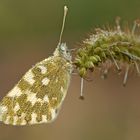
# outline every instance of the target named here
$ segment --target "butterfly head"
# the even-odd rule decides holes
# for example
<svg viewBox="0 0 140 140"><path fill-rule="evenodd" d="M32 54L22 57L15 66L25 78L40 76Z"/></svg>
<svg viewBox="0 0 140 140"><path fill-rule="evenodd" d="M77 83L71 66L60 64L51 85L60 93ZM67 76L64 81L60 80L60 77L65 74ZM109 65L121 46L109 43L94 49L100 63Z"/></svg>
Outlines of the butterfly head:
<svg viewBox="0 0 140 140"><path fill-rule="evenodd" d="M54 53L54 56L59 56L64 58L69 61L71 61L72 57L71 58L71 53L66 44L67 43L61 43L60 45L59 43Z"/></svg>

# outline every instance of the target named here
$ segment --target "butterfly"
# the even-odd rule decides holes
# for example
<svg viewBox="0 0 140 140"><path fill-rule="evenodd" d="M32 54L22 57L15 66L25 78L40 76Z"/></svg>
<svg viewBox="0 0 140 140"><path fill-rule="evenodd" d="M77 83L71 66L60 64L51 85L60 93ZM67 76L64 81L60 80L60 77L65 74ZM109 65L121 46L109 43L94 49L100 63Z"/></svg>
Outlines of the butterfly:
<svg viewBox="0 0 140 140"><path fill-rule="evenodd" d="M70 83L71 74L73 69L72 61L71 60L72 58L70 50L67 48L66 43L61 43L61 37L63 32L66 14L68 9L65 5L64 10L64 15L61 33L59 42L54 52L53 56L49 57L46 59L38 63L30 69L28 71L15 86L12 90L8 92L8 94L4 97L0 103L0 121L4 122L6 124L17 125L36 124L47 123L51 122L56 118L58 114L64 99L67 93L68 88Z"/></svg>

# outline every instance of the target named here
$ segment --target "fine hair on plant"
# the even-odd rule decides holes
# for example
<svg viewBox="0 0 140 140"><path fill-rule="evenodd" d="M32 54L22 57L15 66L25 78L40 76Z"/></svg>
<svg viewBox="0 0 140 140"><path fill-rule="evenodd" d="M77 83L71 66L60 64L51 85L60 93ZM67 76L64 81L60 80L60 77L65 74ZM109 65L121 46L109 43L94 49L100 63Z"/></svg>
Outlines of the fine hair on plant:
<svg viewBox="0 0 140 140"><path fill-rule="evenodd" d="M140 37L137 33L137 30L140 24L140 20L135 20L132 29L127 28L123 29L121 27L119 22L121 18L117 17L119 18L116 18L116 25L114 28L108 27L104 28L106 29L97 28L96 27L95 32L90 34L89 37L84 40L75 52L74 63L75 67L79 74L81 78L85 79L89 79L87 77L88 73L94 72L95 69L98 68L102 71L102 73L101 77L106 78L109 70L109 69L115 66L115 67L119 74L123 71L121 70L124 69L124 73L123 84L125 87L130 69L134 67L138 75L140 75L139 65L140 61Z"/></svg>

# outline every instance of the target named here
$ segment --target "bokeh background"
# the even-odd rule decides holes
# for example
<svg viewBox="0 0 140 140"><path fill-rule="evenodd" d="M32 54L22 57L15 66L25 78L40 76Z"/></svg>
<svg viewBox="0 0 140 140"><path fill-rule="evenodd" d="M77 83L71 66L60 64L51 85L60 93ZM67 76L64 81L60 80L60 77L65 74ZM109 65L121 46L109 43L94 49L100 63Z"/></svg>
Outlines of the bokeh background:
<svg viewBox="0 0 140 140"><path fill-rule="evenodd" d="M74 48L78 43L82 41L87 34L93 29L108 23L113 26L115 17L120 16L123 21L132 24L133 20L140 17L140 1L138 0L80 0L4 0L0 0L0 99L14 86L21 77L32 65L41 60L52 55L53 51L57 45L62 22L63 10L63 6L66 5L69 7L69 11L63 38L67 43L70 48ZM113 70L109 75L107 80L101 80L99 72L95 73L93 82L85 82L84 85L85 101L82 101L78 99L80 92L80 78L77 76L72 76L71 84L68 93L58 117L55 122L49 124L45 124L32 126L16 127L0 124L0 140L80 140L136 140L140 140L140 85L139 87L140 79L134 72L129 77L128 83L125 89L122 85L123 76L118 76Z"/></svg>

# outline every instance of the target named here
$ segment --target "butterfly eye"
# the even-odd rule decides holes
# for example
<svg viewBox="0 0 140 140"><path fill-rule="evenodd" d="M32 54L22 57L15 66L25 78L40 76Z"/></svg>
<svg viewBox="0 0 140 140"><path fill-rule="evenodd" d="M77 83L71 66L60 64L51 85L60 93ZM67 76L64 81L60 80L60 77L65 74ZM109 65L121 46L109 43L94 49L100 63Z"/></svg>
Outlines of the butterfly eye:
<svg viewBox="0 0 140 140"><path fill-rule="evenodd" d="M71 52L70 49L67 48L66 51L66 53L70 53Z"/></svg>
<svg viewBox="0 0 140 140"><path fill-rule="evenodd" d="M66 49L64 46L61 46L61 50L63 53Z"/></svg>

